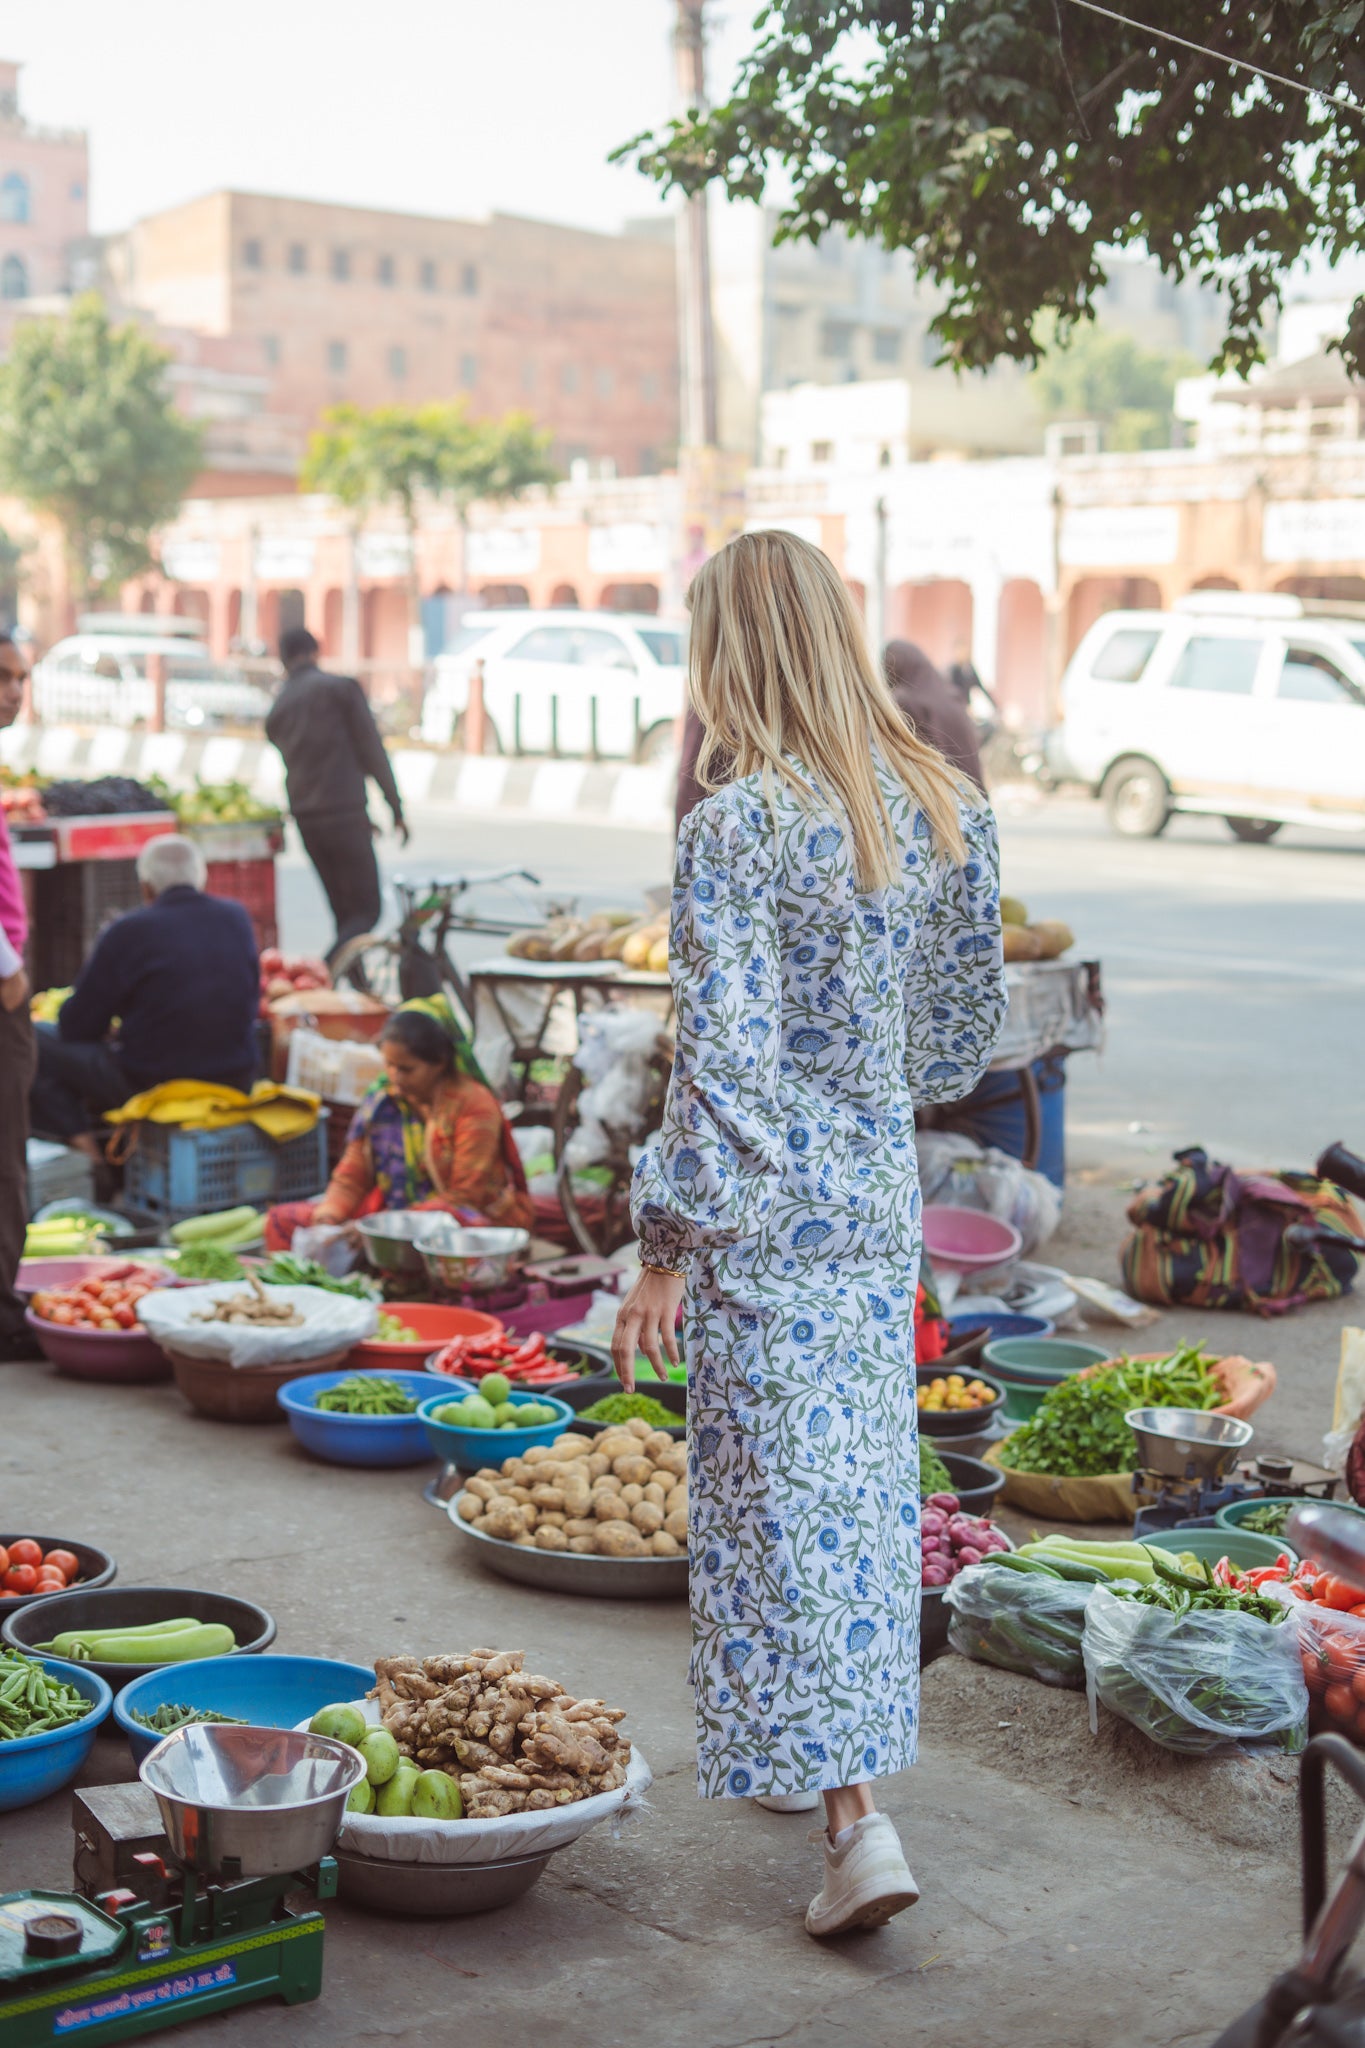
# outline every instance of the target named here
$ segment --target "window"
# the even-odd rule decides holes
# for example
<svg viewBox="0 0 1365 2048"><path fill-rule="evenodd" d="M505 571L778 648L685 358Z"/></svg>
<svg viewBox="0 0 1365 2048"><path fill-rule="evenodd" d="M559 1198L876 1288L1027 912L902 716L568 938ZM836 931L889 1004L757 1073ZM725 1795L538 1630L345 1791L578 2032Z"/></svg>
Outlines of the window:
<svg viewBox="0 0 1365 2048"><path fill-rule="evenodd" d="M348 351L346 341L334 340L327 344L327 364L329 371L335 374L345 373L348 363Z"/></svg>
<svg viewBox="0 0 1365 2048"><path fill-rule="evenodd" d="M660 629L647 629L641 628L638 635L654 661L665 666L680 666L684 659L683 641L681 634Z"/></svg>
<svg viewBox="0 0 1365 2048"><path fill-rule="evenodd" d="M431 259L425 259L420 263L419 274L419 280L420 286L424 291L433 292L437 289L438 280L436 263Z"/></svg>
<svg viewBox="0 0 1365 2048"><path fill-rule="evenodd" d="M259 238L250 238L244 241L242 248L242 263L245 268L259 270L263 268L263 247Z"/></svg>
<svg viewBox="0 0 1365 2048"><path fill-rule="evenodd" d="M1159 632L1141 629L1119 630L1107 640L1092 664L1092 676L1097 680L1120 683L1135 683L1140 679L1159 638Z"/></svg>
<svg viewBox="0 0 1365 2048"><path fill-rule="evenodd" d="M278 365L281 357L281 349L279 337L274 335L263 335L261 339L261 347L265 361L272 366Z"/></svg>
<svg viewBox="0 0 1365 2048"><path fill-rule="evenodd" d="M641 395L643 400L649 404L657 401L659 394L659 379L656 372L645 372L641 379Z"/></svg>
<svg viewBox="0 0 1365 2048"><path fill-rule="evenodd" d="M594 379L595 388L598 396L605 398L611 398L614 386L614 378L611 369L601 368L596 371Z"/></svg>
<svg viewBox="0 0 1365 2048"><path fill-rule="evenodd" d="M471 354L463 354L459 360L459 381L463 388L472 389L478 382L478 367L476 357Z"/></svg>
<svg viewBox="0 0 1365 2048"><path fill-rule="evenodd" d="M1170 688L1224 694L1251 696L1262 646L1260 639L1205 636L1192 637L1179 657L1170 681Z"/></svg>
<svg viewBox="0 0 1365 2048"><path fill-rule="evenodd" d="M350 280L351 272L351 259L349 250L342 248L334 248L331 254L331 276L338 281Z"/></svg>
<svg viewBox="0 0 1365 2048"><path fill-rule="evenodd" d="M1333 661L1319 650L1291 645L1286 654L1279 681L1277 694L1280 699L1335 705L1361 705L1362 697Z"/></svg>
<svg viewBox="0 0 1365 2048"><path fill-rule="evenodd" d="M466 263L461 266L460 275L460 291L462 295L471 296L477 294L479 286L478 268L474 263Z"/></svg>
<svg viewBox="0 0 1365 2048"><path fill-rule="evenodd" d="M377 281L383 286L392 286L395 282L395 261L391 255L386 254L380 256L377 261L376 272Z"/></svg>
<svg viewBox="0 0 1365 2048"><path fill-rule="evenodd" d="M297 275L304 274L307 269L307 250L305 245L299 242L289 244L286 261L288 272Z"/></svg>
<svg viewBox="0 0 1365 2048"><path fill-rule="evenodd" d="M573 657L578 664L636 673L636 664L628 648L613 633L591 629L575 629L573 636L576 644Z"/></svg>
<svg viewBox="0 0 1365 2048"><path fill-rule="evenodd" d="M29 182L22 173L14 171L5 175L0 182L0 221L15 224L25 224L31 220L31 196Z"/></svg>
<svg viewBox="0 0 1365 2048"><path fill-rule="evenodd" d="M0 299L9 300L25 299L28 295L29 287L27 268L22 258L11 253L5 257L0 265Z"/></svg>
<svg viewBox="0 0 1365 2048"><path fill-rule="evenodd" d="M854 336L856 329L852 323L835 319L827 319L821 323L820 352L827 357L842 359L851 356Z"/></svg>
<svg viewBox="0 0 1365 2048"><path fill-rule="evenodd" d="M561 366L560 377L561 388L565 393L572 394L578 390L579 378L577 366L572 364L565 364Z"/></svg>
<svg viewBox="0 0 1365 2048"><path fill-rule="evenodd" d="M811 443L811 460L813 464L827 464L833 460L833 442L826 440L821 440Z"/></svg>
<svg viewBox="0 0 1365 2048"><path fill-rule="evenodd" d="M496 622L472 624L466 619L447 641L441 652L448 656L464 653L484 639L493 631Z"/></svg>
<svg viewBox="0 0 1365 2048"><path fill-rule="evenodd" d="M389 347L388 356L388 368L391 378L401 381L407 377L407 351L401 344Z"/></svg>
<svg viewBox="0 0 1365 2048"><path fill-rule="evenodd" d="M574 636L570 629L561 627L543 627L528 634L509 649L507 655L508 660L518 660L566 664L575 661Z"/></svg>
<svg viewBox="0 0 1365 2048"><path fill-rule="evenodd" d="M879 363L895 364L899 361L901 348L901 330L888 328L879 328L873 331L873 357Z"/></svg>

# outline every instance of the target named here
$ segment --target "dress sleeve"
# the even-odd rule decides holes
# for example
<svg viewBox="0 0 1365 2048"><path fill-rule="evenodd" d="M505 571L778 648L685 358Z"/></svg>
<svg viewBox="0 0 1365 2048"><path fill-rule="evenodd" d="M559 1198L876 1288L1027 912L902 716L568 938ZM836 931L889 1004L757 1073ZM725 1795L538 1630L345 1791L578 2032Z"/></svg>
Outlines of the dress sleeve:
<svg viewBox="0 0 1365 2048"><path fill-rule="evenodd" d="M962 805L962 820L968 853L962 865L939 859L932 895L904 981L907 1021L906 1077L912 1094L919 1103L951 1102L969 1094L984 1073L1003 1027L1007 1006L999 910L998 851L995 821L990 808Z"/></svg>
<svg viewBox="0 0 1365 2048"><path fill-rule="evenodd" d="M670 961L677 1015L676 1051L660 1134L638 1163L631 1203L643 1262L678 1269L699 1247L740 1241L755 1234L780 1183L782 1151L777 1094L780 1044L780 955L771 825L766 805L731 788L705 801L685 820L680 833L671 918Z"/></svg>

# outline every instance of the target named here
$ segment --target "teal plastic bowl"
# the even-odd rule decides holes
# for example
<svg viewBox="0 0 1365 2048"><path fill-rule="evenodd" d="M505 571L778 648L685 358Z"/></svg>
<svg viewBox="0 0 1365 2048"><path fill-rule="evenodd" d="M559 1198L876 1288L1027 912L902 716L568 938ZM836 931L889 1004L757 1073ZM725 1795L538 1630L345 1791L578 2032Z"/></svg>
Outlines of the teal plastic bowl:
<svg viewBox="0 0 1365 2048"><path fill-rule="evenodd" d="M1031 1420L1036 1413L1051 1386L1010 1380L997 1369L992 1376L1001 1386L1004 1394L1003 1415L1008 1420L1021 1423Z"/></svg>
<svg viewBox="0 0 1365 2048"><path fill-rule="evenodd" d="M1365 1509L1352 1502L1335 1500L1314 1502L1301 1497L1268 1496L1261 1499L1251 1499L1230 1503L1217 1511L1214 1519L1217 1527L1230 1530L1238 1529L1247 1516L1258 1509L1279 1505L1291 1511L1295 1506L1317 1504L1359 1515L1365 1515ZM1285 1542L1281 1548L1293 1548ZM1250 1531L1253 1535L1262 1532Z"/></svg>
<svg viewBox="0 0 1365 2048"><path fill-rule="evenodd" d="M455 1426L435 1420L435 1409L456 1404L462 1396L458 1387L423 1401L417 1410L433 1454L469 1473L500 1464L506 1458L523 1455L532 1445L550 1444L563 1434L569 1423L575 1420L575 1411L566 1403L546 1394L513 1390L508 1398L517 1406L536 1404L551 1407L557 1412L554 1421L525 1429L480 1429Z"/></svg>
<svg viewBox="0 0 1365 2048"><path fill-rule="evenodd" d="M1239 1570L1252 1570L1273 1564L1285 1553L1297 1561L1298 1551L1287 1542L1254 1532L1216 1527L1212 1529L1176 1529L1143 1536L1137 1540L1175 1556L1186 1553L1212 1565L1225 1557Z"/></svg>
<svg viewBox="0 0 1365 2048"><path fill-rule="evenodd" d="M982 1354L982 1365L996 1377L1019 1384L1040 1386L1044 1389L1088 1366L1105 1363L1115 1355L1112 1350L1081 1341L1052 1337L1018 1337L997 1339L986 1345Z"/></svg>

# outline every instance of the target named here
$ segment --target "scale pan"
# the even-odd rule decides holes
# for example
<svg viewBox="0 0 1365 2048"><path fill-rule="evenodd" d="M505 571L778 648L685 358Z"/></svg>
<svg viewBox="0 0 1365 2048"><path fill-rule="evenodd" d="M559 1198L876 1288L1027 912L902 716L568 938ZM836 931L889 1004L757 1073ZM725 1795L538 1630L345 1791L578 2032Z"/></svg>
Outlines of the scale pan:
<svg viewBox="0 0 1365 2048"><path fill-rule="evenodd" d="M1128 1412L1124 1419L1137 1438L1140 1468L1160 1477L1177 1481L1215 1481L1231 1470L1239 1453L1255 1435L1251 1425L1239 1419L1205 1411L1168 1408L1138 1408Z"/></svg>
<svg viewBox="0 0 1365 2048"><path fill-rule="evenodd" d="M155 1795L173 1855L184 1866L207 1876L267 1877L305 1869L330 1851L341 1823L348 1794L365 1774L365 1762L355 1750L334 1739L289 1730L197 1723L175 1731L149 1753L139 1775Z"/></svg>

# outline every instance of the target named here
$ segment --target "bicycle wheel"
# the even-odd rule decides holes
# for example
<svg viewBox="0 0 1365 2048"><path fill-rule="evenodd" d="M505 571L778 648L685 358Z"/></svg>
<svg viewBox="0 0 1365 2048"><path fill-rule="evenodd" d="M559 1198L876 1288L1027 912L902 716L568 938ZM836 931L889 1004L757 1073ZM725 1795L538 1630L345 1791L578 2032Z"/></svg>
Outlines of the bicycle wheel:
<svg viewBox="0 0 1365 2048"><path fill-rule="evenodd" d="M398 936L383 937L367 933L349 941L336 956L332 969L333 981L336 986L348 986L360 993L372 996L392 1009L408 998L402 986L405 947Z"/></svg>
<svg viewBox="0 0 1365 2048"><path fill-rule="evenodd" d="M634 1229L630 1213L630 1194L633 1171L631 1151L658 1129L672 1066L672 1048L656 1052L650 1059L650 1083L645 1105L632 1131L611 1133L609 1155L601 1164L606 1170L600 1183L576 1189L565 1155L568 1142L579 1126L579 1100L585 1084L577 1066L572 1066L561 1087L555 1111L554 1143L559 1199L575 1241L583 1252L607 1256L633 1240Z"/></svg>

